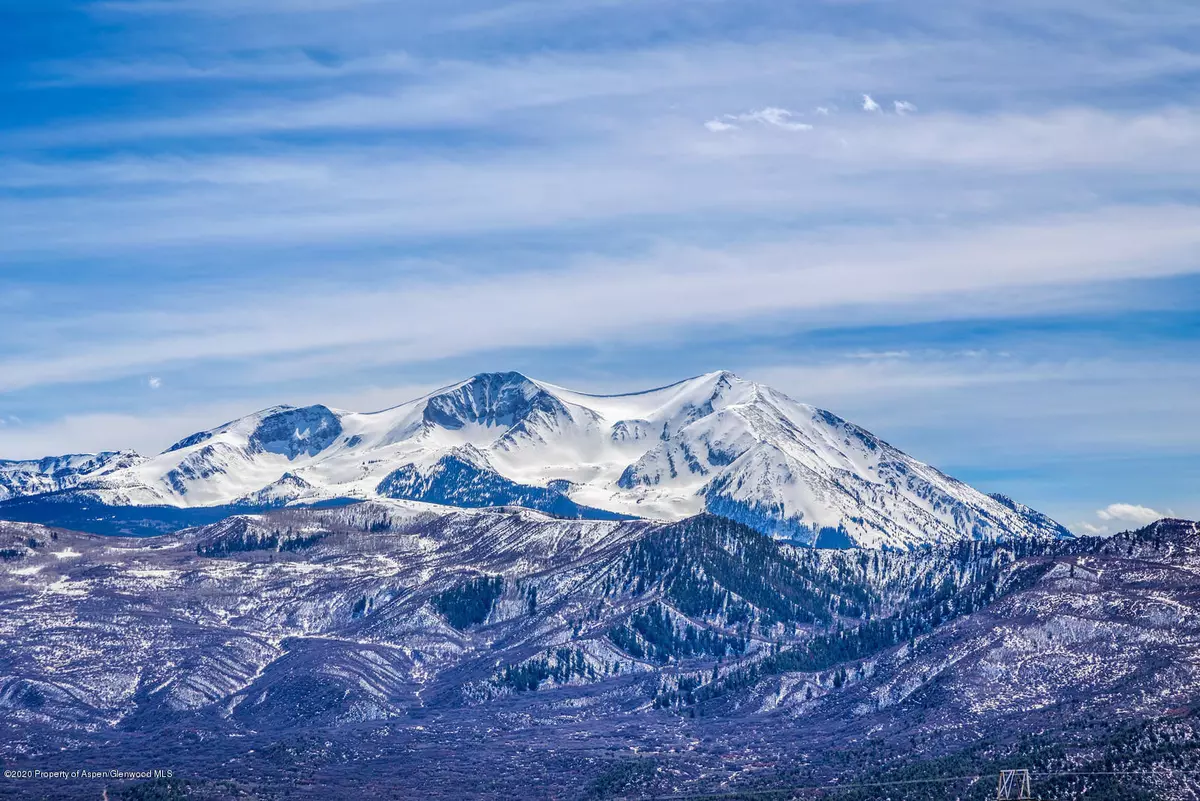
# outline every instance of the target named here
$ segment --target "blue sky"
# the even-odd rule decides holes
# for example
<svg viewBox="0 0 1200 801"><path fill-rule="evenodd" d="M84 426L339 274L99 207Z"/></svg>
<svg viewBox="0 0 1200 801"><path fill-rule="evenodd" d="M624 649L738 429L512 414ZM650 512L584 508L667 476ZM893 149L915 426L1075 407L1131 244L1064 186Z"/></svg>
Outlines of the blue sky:
<svg viewBox="0 0 1200 801"><path fill-rule="evenodd" d="M821 1L709 0L405 0L14 0L0 8L0 394L0 458L126 447L152 453L187 433L270 404L319 402L361 410L384 407L477 371L508 368L587 391L628 391L725 368L841 414L983 490L1007 492L1082 531L1119 529L1160 511L1200 518L1200 7L1179 0Z"/></svg>

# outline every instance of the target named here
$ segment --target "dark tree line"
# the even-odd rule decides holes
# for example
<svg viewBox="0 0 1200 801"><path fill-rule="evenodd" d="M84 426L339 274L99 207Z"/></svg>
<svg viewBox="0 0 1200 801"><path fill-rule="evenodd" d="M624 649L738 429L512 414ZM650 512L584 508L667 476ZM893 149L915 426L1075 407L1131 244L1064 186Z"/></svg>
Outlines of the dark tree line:
<svg viewBox="0 0 1200 801"><path fill-rule="evenodd" d="M861 617L875 600L866 584L825 569L816 558L802 555L753 529L712 515L702 515L668 527L636 543L619 567L620 583L609 586L610 592L631 592L637 596L655 589L687 616L708 618L722 614L729 625L754 624L765 631L776 624L803 625L826 625L837 616Z"/></svg>
<svg viewBox="0 0 1200 801"><path fill-rule="evenodd" d="M630 615L627 623L609 630L609 639L622 650L636 658L648 658L661 663L698 656L723 657L744 654L748 641L743 637L726 636L707 628L701 629L689 623L677 628L664 606L656 602Z"/></svg>
<svg viewBox="0 0 1200 801"><path fill-rule="evenodd" d="M265 534L241 532L223 537L212 542L198 544L195 549L198 555L208 557L222 557L239 552L270 550L277 551L300 551L315 546L328 535L324 531L308 535L302 535L282 533L276 530Z"/></svg>
<svg viewBox="0 0 1200 801"><path fill-rule="evenodd" d="M485 576L460 584L433 597L432 602L435 609L455 628L462 630L485 622L503 591L504 581L500 576L490 577Z"/></svg>
<svg viewBox="0 0 1200 801"><path fill-rule="evenodd" d="M497 684L520 692L537 690L544 681L551 680L560 684L568 682L575 676L592 680L598 678L595 668L587 662L585 653L580 649L559 648L552 652L529 660L521 664L507 665L499 675Z"/></svg>

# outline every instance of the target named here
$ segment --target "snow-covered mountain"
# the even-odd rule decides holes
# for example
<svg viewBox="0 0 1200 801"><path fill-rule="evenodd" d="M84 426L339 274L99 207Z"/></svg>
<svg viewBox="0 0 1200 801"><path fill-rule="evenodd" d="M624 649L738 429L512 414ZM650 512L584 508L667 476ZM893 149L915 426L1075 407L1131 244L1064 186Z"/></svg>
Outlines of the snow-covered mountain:
<svg viewBox="0 0 1200 801"><path fill-rule="evenodd" d="M636 517L672 520L708 511L749 524L767 533L821 545L905 548L929 542L1012 537L1062 537L1070 534L1049 518L1002 496L990 497L904 454L868 432L828 412L795 401L780 392L725 372L715 372L649 391L613 396L587 395L513 373L484 373L397 407L374 413L355 413L321 406L272 408L185 438L157 456L141 459L125 454L116 468L111 454L97 456L95 470L80 472L65 483L6 484L13 496L67 490L67 497L119 506L265 507L343 499L396 498L464 507L519 505L570 517Z"/></svg>
<svg viewBox="0 0 1200 801"><path fill-rule="evenodd" d="M141 461L141 457L130 451L117 452L103 452L96 454L71 454L34 460L0 460L0 501L12 497L25 496L71 489L84 480L95 480L115 470L129 467Z"/></svg>

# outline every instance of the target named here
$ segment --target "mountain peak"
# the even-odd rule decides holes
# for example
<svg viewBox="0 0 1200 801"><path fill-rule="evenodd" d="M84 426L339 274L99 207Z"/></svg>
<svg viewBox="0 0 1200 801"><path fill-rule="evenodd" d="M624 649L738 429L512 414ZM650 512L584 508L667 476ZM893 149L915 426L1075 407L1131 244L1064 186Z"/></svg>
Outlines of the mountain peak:
<svg viewBox="0 0 1200 801"><path fill-rule="evenodd" d="M481 372L474 375L466 383L477 382L493 385L507 385L529 383L534 383L530 378L519 372L513 371L500 371L496 372Z"/></svg>
<svg viewBox="0 0 1200 801"><path fill-rule="evenodd" d="M710 388L714 389L725 388L740 384L753 384L730 371L726 370L718 370L697 375L679 382L673 386L679 387Z"/></svg>
<svg viewBox="0 0 1200 801"><path fill-rule="evenodd" d="M304 454L314 456L332 444L342 433L341 421L336 414L322 404L302 408L286 407L263 417L248 440L249 446L263 451L285 455L290 460Z"/></svg>
<svg viewBox="0 0 1200 801"><path fill-rule="evenodd" d="M325 406L273 407L184 439L156 458L97 471L79 464L60 478L26 467L0 470L1 498L78 487L113 505L215 506L242 499L275 503L376 497L404 477L404 493L446 505L493 505L531 503L551 488L580 509L673 521L708 510L801 543L836 542L897 549L953 540L1070 536L1061 525L1004 495L991 498L904 454L860 427L726 370L716 370L662 387L620 395L590 395L532 379L517 371L483 372L391 409L369 414L336 411ZM433 475L426 468L438 463L455 467ZM460 484L452 493L446 484L454 472Z"/></svg>
<svg viewBox="0 0 1200 801"><path fill-rule="evenodd" d="M80 453L26 460L0 460L0 500L19 496L61 491L75 487L94 477L133 466L142 461L142 457L132 450L120 450L95 453Z"/></svg>
<svg viewBox="0 0 1200 801"><path fill-rule="evenodd" d="M427 425L444 429L459 430L469 425L508 428L516 424L537 407L553 401L552 397L539 385L520 373L510 372L479 373L466 381L436 393L426 400L423 418Z"/></svg>

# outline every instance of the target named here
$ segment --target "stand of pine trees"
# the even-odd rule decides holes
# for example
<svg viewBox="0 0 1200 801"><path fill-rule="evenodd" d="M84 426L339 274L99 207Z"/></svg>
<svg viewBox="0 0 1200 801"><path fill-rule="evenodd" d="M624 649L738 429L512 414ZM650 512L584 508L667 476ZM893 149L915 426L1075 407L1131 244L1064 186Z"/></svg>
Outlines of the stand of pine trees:
<svg viewBox="0 0 1200 801"><path fill-rule="evenodd" d="M500 576L490 577L485 576L464 583L443 592L433 598L432 603L435 608L453 627L463 630L471 626L484 623L503 591L504 581Z"/></svg>

